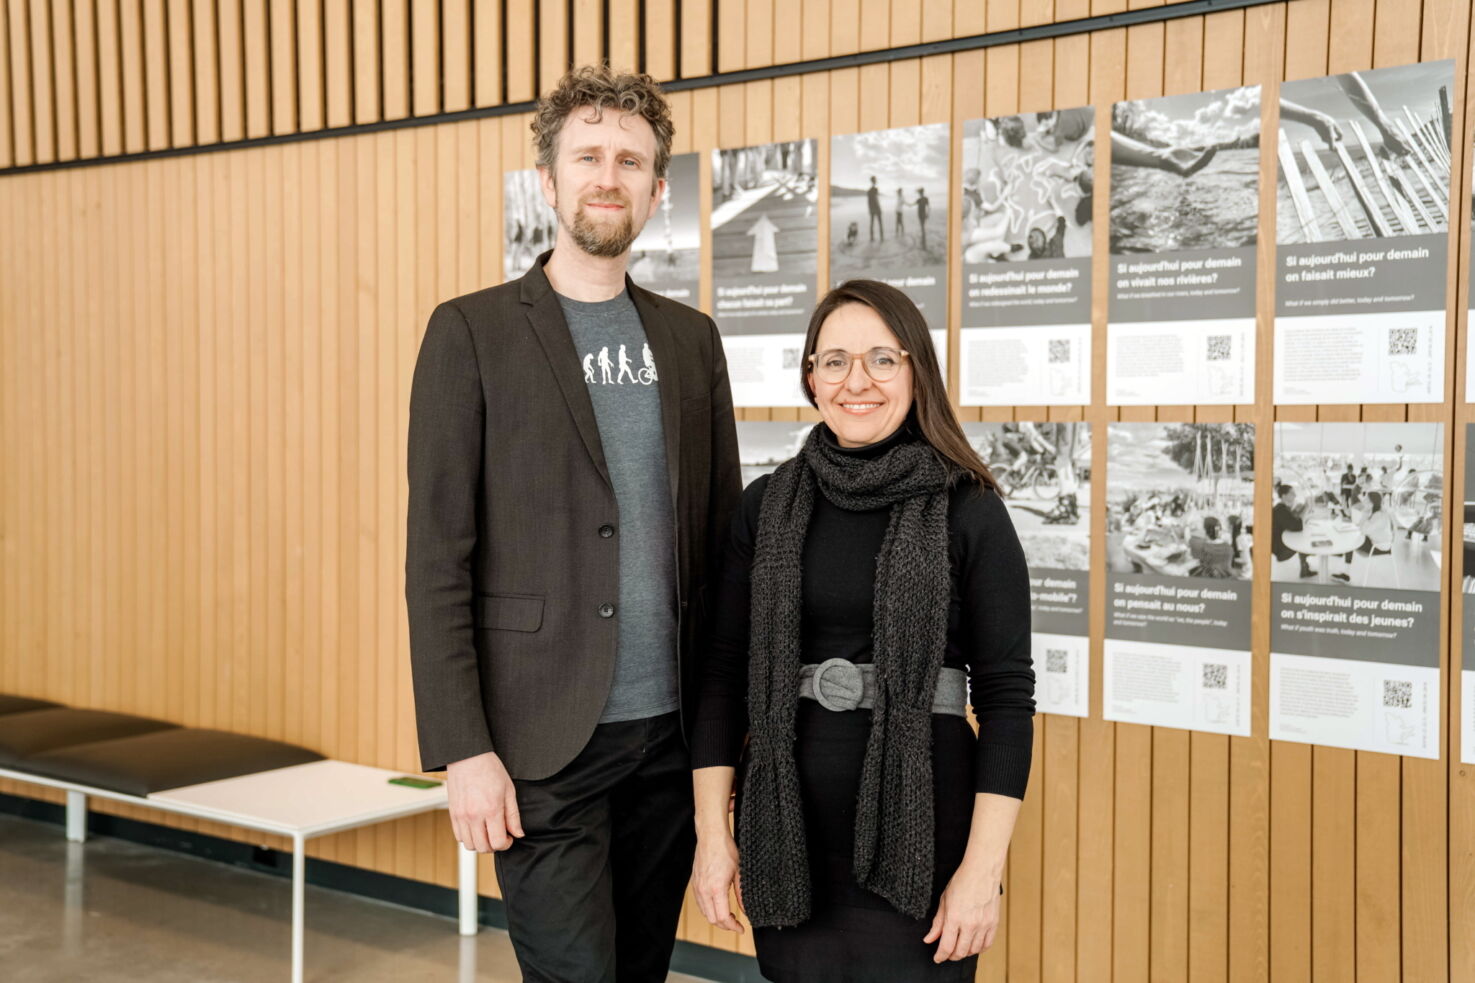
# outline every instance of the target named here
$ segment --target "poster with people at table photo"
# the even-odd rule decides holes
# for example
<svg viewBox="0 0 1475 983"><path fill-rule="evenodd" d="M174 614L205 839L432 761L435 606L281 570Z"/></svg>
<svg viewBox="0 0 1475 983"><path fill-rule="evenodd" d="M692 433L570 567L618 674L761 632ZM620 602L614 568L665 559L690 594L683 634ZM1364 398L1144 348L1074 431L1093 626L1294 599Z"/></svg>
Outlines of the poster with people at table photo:
<svg viewBox="0 0 1475 983"><path fill-rule="evenodd" d="M965 436L993 473L1026 557L1030 575L1032 647L1036 680L1035 698L1038 711L1082 717L1089 715L1090 651L1089 641L1090 577L1091 424L1084 422L964 422Z"/></svg>
<svg viewBox="0 0 1475 983"><path fill-rule="evenodd" d="M1095 110L1090 106L965 121L963 126L961 216L962 265L960 359L960 401L962 405L1078 405L1090 402L1091 356L1091 268L1094 198Z"/></svg>
<svg viewBox="0 0 1475 983"><path fill-rule="evenodd" d="M711 151L712 315L723 338L735 407L792 407L808 405L800 388L799 360L809 316L817 303L818 227L817 141L813 139Z"/></svg>
<svg viewBox="0 0 1475 983"><path fill-rule="evenodd" d="M1107 403L1116 405L1245 404L1254 403L1256 270L1260 188L1260 87L1247 87L1116 103L1112 108L1107 351Z"/></svg>
<svg viewBox="0 0 1475 983"><path fill-rule="evenodd" d="M1251 573L1256 542L1253 515L1256 428L1248 423L1108 423L1106 544L1108 597L1103 658L1103 711L1105 719L1239 735L1251 733Z"/></svg>
<svg viewBox="0 0 1475 983"><path fill-rule="evenodd" d="M1439 756L1439 670L1443 549L1444 435L1443 423L1377 422L1319 423L1277 422L1275 426L1274 497L1270 545L1272 581L1270 736L1276 739L1425 757Z"/></svg>
<svg viewBox="0 0 1475 983"><path fill-rule="evenodd" d="M700 211L700 153L673 155L668 166L666 191L659 205L631 246L628 274L635 283L661 295L693 307L698 306L700 275L701 216Z"/></svg>

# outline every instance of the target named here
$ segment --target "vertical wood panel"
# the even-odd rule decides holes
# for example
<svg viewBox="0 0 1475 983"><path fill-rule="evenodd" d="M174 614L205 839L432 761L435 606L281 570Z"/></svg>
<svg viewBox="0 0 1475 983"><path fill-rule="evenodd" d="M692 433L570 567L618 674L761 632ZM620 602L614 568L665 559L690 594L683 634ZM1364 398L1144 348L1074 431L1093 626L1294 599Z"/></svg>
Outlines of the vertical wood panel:
<svg viewBox="0 0 1475 983"><path fill-rule="evenodd" d="M219 102L220 96L217 39L217 27L214 4L209 0L194 0L192 20L193 85L192 96L195 112L195 139L201 144L210 144L221 140Z"/></svg>
<svg viewBox="0 0 1475 983"><path fill-rule="evenodd" d="M268 22L269 8L262 2L245 2L242 6L242 53L244 70L245 122L245 136L249 139L264 137L272 133L271 71L272 49Z"/></svg>
<svg viewBox="0 0 1475 983"><path fill-rule="evenodd" d="M605 26L604 19L604 0L572 0L572 20L569 26L572 37L572 65L581 66L595 63L604 57L603 47Z"/></svg>
<svg viewBox="0 0 1475 983"><path fill-rule="evenodd" d="M382 118L386 120L401 119L411 114L411 57L410 14L407 0L379 0L380 22L380 64L382 95Z"/></svg>
<svg viewBox="0 0 1475 983"><path fill-rule="evenodd" d="M268 12L267 28L269 39L267 47L270 70L268 78L270 87L270 132L279 135L296 132L298 127L297 25L293 9L296 5L294 0L271 0Z"/></svg>
<svg viewBox="0 0 1475 983"><path fill-rule="evenodd" d="M444 86L441 96L442 101L441 110L445 112L457 112L470 108L473 103L473 67L471 56L474 34L469 0L448 0L443 4L440 31L443 53L443 66Z"/></svg>
<svg viewBox="0 0 1475 983"><path fill-rule="evenodd" d="M56 90L53 73L54 50L50 42L51 28L51 10L47 0L29 0L29 18L31 89L36 163L48 163L56 160L57 148Z"/></svg>
<svg viewBox="0 0 1475 983"><path fill-rule="evenodd" d="M479 107L495 105L500 102L502 93L501 17L503 4L498 0L473 0L472 11L474 40L473 49L474 104Z"/></svg>
<svg viewBox="0 0 1475 983"><path fill-rule="evenodd" d="M538 39L537 92L542 93L549 91L568 70L571 55L569 14L567 0L537 0L538 20Z"/></svg>
<svg viewBox="0 0 1475 983"><path fill-rule="evenodd" d="M629 0L610 0L610 58L614 65L637 65L659 81L674 79L678 73L677 39L676 35L678 0L646 0L644 7L644 24L639 21L640 5Z"/></svg>
<svg viewBox="0 0 1475 983"><path fill-rule="evenodd" d="M325 42L322 3L299 3L297 7L296 34L297 85L296 104L299 131L311 132L324 128L326 109L326 67L324 57ZM346 39L341 32L333 41L336 48L335 55L341 57L346 51ZM341 14L341 5L335 4Z"/></svg>
<svg viewBox="0 0 1475 983"><path fill-rule="evenodd" d="M246 136L246 114L245 54L242 21L241 0L217 0L219 13L218 28L219 45L220 111L221 140L227 142L239 141ZM107 8L105 2L99 10Z"/></svg>
<svg viewBox="0 0 1475 983"><path fill-rule="evenodd" d="M537 52L534 46L533 24L535 0L503 0L506 11L506 26L507 102L519 102L529 100L537 94Z"/></svg>
<svg viewBox="0 0 1475 983"><path fill-rule="evenodd" d="M441 108L441 81L439 4L415 3L411 9L412 71L413 115L435 115ZM464 30L460 36L464 45Z"/></svg>
<svg viewBox="0 0 1475 983"><path fill-rule="evenodd" d="M384 61L380 46L379 3L375 0L352 0L353 56L352 66L354 121L360 124L380 121L384 103L381 79L381 67Z"/></svg>
<svg viewBox="0 0 1475 983"><path fill-rule="evenodd" d="M19 167L37 162L31 77L31 59L29 33L29 18L26 0L8 0L9 70L14 163Z"/></svg>
<svg viewBox="0 0 1475 983"><path fill-rule="evenodd" d="M58 160L74 160L78 155L78 55L75 42L76 35L71 0L47 0L50 5L50 14L52 26L51 43L54 61L56 155Z"/></svg>

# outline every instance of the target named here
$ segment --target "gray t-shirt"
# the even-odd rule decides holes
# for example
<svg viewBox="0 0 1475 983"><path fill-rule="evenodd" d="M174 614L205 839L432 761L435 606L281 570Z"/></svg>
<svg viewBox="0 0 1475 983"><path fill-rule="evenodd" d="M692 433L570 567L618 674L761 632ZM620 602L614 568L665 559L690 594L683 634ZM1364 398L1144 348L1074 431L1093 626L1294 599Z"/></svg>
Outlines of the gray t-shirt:
<svg viewBox="0 0 1475 983"><path fill-rule="evenodd" d="M617 540L619 578L617 660L612 687L600 723L639 719L674 711L678 707L675 527L666 458L660 398L655 365L637 309L627 291L609 301L589 303L558 297L583 367L618 508Z"/></svg>

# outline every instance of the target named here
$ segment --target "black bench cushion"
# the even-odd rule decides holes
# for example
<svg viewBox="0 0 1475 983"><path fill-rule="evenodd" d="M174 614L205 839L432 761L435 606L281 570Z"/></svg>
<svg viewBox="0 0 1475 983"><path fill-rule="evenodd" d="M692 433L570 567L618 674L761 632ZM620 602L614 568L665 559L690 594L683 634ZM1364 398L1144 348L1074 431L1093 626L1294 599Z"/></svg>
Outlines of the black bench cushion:
<svg viewBox="0 0 1475 983"><path fill-rule="evenodd" d="M24 769L45 776L142 797L150 793L316 761L324 758L318 753L281 742L220 731L191 728L176 728L142 735L63 748L30 758Z"/></svg>
<svg viewBox="0 0 1475 983"><path fill-rule="evenodd" d="M50 701L0 693L0 715L57 707L57 703Z"/></svg>
<svg viewBox="0 0 1475 983"><path fill-rule="evenodd" d="M98 710L60 707L8 714L0 717L0 766L31 771L25 763L35 755L71 746L128 737L178 727L167 722L134 715Z"/></svg>

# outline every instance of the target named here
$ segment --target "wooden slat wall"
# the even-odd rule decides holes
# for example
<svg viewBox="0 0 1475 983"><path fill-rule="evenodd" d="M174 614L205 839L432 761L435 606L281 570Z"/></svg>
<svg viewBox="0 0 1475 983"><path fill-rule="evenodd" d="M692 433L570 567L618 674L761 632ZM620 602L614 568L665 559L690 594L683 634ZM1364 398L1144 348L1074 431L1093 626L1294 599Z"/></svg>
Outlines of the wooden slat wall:
<svg viewBox="0 0 1475 983"><path fill-rule="evenodd" d="M501 172L532 165L526 115L97 167L18 174L0 179L0 554L0 689L299 741L333 756L403 770L416 766L402 591L405 406L420 333L435 302L501 279ZM1475 981L1475 777L1453 755L1459 661L1447 630L1442 762L1267 741L1269 584L1263 556L1255 589L1253 738L1233 738L1101 720L1101 605L1093 611L1093 716L1038 718L1035 771L1010 858L1004 928L979 972L988 981ZM529 99L576 53L688 77L1121 11L1129 0L614 0L568 4L531 0L404 1L326 0L320 5L208 0L114 2L0 0L0 168L336 127ZM1104 134L1112 101L1259 83L1269 127L1281 80L1440 58L1456 59L1455 149L1469 187L1471 6L1464 0L1295 0L1279 4L993 49L675 94L676 152L815 137L826 176L830 134L899 126L966 119L1093 103ZM1110 420L1242 420L1262 428L1258 508L1268 511L1272 426L1278 420L1438 420L1447 423L1452 503L1463 495L1463 382L1469 194L1456 191L1446 404L1276 408L1270 404L1273 250L1260 250L1258 399L1252 406L1105 407L1106 192L1097 196L1094 404L1087 407L965 409L964 418L1087 420L1096 428L1095 473L1105 473L1105 427ZM314 856L450 886L455 857L444 819L432 815L315 842ZM689 905L682 938L748 953L751 939L712 930ZM1262 157L1261 242L1274 242L1275 160ZM103 810L254 842L247 832L103 804ZM812 419L812 410L748 409L744 419ZM1105 561L1097 552L1092 592L1104 596ZM956 365L959 305L952 299L951 364ZM827 278L827 223L821 223L820 280ZM1096 483L1093 515L1104 516L1105 485ZM1109 160L1098 154L1098 186L1108 186ZM1463 601L1445 585L1453 625Z"/></svg>

